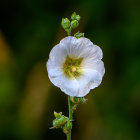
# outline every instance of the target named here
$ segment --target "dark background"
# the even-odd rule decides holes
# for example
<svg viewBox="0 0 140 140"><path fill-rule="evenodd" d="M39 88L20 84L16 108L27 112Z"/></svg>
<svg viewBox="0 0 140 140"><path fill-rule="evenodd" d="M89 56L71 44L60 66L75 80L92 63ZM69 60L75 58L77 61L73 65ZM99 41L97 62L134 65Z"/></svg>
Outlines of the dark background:
<svg viewBox="0 0 140 140"><path fill-rule="evenodd" d="M140 0L134 0L74 0L68 1L56 0L1 0L0 3L0 140L65 140L66 138L64 134L59 130L51 130L48 128L52 126L52 120L54 119L53 112L55 111L59 112L61 111L68 116L67 96L63 93L49 81L46 69L46 63L49 53L53 46L57 44L61 39L67 35L60 25L62 17L66 17L70 18L71 14L75 11L81 16L80 25L73 33L77 32L78 30L85 33L85 37L89 38L94 44L96 44L102 48L104 55L103 60L105 64L106 72L101 85L97 88L93 90L86 96L87 100L87 104L80 105L74 114L74 118L72 136L72 140L136 140L140 139Z"/></svg>

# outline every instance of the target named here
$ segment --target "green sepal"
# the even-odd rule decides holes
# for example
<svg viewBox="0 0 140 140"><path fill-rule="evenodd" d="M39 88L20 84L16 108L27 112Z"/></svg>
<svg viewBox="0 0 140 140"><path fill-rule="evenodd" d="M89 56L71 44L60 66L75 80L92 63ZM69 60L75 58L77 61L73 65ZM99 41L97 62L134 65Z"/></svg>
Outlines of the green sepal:
<svg viewBox="0 0 140 140"><path fill-rule="evenodd" d="M86 99L83 97L71 97L70 99L72 103L77 104L82 103L86 103Z"/></svg>
<svg viewBox="0 0 140 140"><path fill-rule="evenodd" d="M58 113L54 111L54 116L59 119L60 117L61 119L62 113L63 112Z"/></svg>
<svg viewBox="0 0 140 140"><path fill-rule="evenodd" d="M77 108L77 106L81 103L86 103L86 99L83 97L70 97L70 101L72 102L72 111L74 112Z"/></svg>
<svg viewBox="0 0 140 140"><path fill-rule="evenodd" d="M72 107L72 108L73 113L76 109L78 105L79 104L74 104L73 102Z"/></svg>
<svg viewBox="0 0 140 140"><path fill-rule="evenodd" d="M82 33L78 32L74 34L74 37L78 38L77 39L81 37L84 37L84 33Z"/></svg>

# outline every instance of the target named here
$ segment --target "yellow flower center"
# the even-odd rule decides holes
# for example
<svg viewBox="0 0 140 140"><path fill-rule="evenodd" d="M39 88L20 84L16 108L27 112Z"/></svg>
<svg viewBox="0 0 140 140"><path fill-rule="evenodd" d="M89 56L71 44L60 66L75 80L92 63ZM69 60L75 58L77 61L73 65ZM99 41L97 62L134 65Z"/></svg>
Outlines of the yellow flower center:
<svg viewBox="0 0 140 140"><path fill-rule="evenodd" d="M62 68L66 76L73 79L76 78L77 78L82 74L82 70L81 65L83 58L76 58L78 59L74 58L70 58L69 56L67 56Z"/></svg>

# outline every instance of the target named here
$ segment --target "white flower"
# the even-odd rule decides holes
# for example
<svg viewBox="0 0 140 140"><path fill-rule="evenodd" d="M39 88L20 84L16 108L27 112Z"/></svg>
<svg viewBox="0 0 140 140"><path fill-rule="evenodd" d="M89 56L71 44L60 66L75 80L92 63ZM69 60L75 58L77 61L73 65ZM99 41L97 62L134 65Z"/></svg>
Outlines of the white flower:
<svg viewBox="0 0 140 140"><path fill-rule="evenodd" d="M90 90L90 89L94 89L95 87L99 86L102 80L102 78L105 72L104 64L101 60L103 55L102 51L99 47L95 45L88 39L83 37L78 39L74 37L70 36L66 37L59 42L61 43L58 44L51 50L48 62L47 63L47 68L50 81L56 86L60 88L62 91L71 96L82 97L88 94Z"/></svg>

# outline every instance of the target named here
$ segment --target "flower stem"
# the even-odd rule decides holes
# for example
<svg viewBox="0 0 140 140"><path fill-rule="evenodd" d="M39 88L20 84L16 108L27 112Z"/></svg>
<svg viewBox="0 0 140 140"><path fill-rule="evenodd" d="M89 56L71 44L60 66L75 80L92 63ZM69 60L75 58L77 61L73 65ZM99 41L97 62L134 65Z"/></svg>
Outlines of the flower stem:
<svg viewBox="0 0 140 140"><path fill-rule="evenodd" d="M69 120L73 121L72 120L72 105L70 100L70 96L68 96L68 100L69 112ZM71 129L70 131L67 135L67 140L71 140Z"/></svg>
<svg viewBox="0 0 140 140"><path fill-rule="evenodd" d="M71 33L72 27L70 27L67 33L69 37L70 35L71 37Z"/></svg>
<svg viewBox="0 0 140 140"><path fill-rule="evenodd" d="M68 96L68 100L69 114L69 120L73 121L72 120L72 105L70 100L70 96ZM71 129L70 131L67 135L67 140L71 140ZM69 37L70 35L71 37L71 29L72 31L71 25L67 33Z"/></svg>

